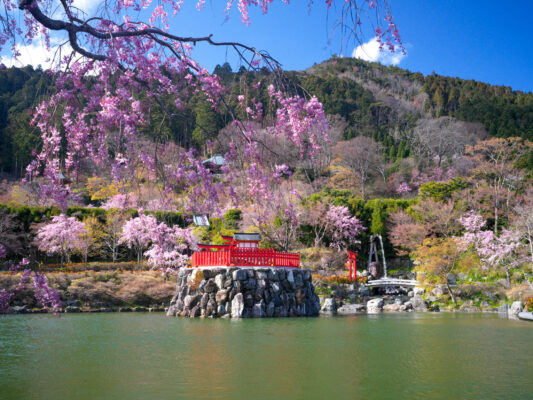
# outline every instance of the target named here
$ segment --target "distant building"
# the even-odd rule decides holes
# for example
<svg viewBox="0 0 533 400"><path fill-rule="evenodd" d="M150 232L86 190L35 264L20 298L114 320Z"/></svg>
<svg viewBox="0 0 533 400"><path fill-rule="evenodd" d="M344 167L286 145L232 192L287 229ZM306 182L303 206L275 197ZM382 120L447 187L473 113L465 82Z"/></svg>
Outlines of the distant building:
<svg viewBox="0 0 533 400"><path fill-rule="evenodd" d="M214 156L202 162L204 166L206 166L212 173L217 174L221 174L222 172L222 167L227 164L226 160L225 159L222 155L214 155Z"/></svg>

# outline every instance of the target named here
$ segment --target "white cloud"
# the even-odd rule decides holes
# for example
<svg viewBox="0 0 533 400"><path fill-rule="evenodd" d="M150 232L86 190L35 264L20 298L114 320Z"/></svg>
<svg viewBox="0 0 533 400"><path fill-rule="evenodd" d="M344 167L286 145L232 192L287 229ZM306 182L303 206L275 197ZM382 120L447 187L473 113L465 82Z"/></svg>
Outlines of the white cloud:
<svg viewBox="0 0 533 400"><path fill-rule="evenodd" d="M81 10L86 13L89 14L98 6L100 2L97 0L75 0L73 4L73 5Z"/></svg>
<svg viewBox="0 0 533 400"><path fill-rule="evenodd" d="M0 55L0 62L9 67L13 66L20 67L31 65L36 67L40 64L44 70L48 69L52 66L53 62L57 63L59 54L63 57L71 52L72 50L69 44L63 46L61 53L58 51L58 46L66 42L66 35L63 33L56 33L52 32L50 37L51 45L50 51L47 50L43 40L38 37L34 39L32 43L27 45L17 44L17 50L21 55L15 59L9 50L9 54ZM73 7L77 8L74 14L79 14L79 18L86 18L90 17L92 13L100 4L100 0L74 0ZM64 11L58 0L54 0L51 8L54 12L52 18L64 19ZM57 58L53 61L54 56ZM3 52L8 54L8 51Z"/></svg>
<svg viewBox="0 0 533 400"><path fill-rule="evenodd" d="M8 67L14 66L19 67L30 65L36 67L40 64L45 69L49 68L51 63L51 58L53 57L53 53L47 51L43 43L37 41L28 45L18 45L17 49L20 54L16 59L11 55L1 57L1 62Z"/></svg>
<svg viewBox="0 0 533 400"><path fill-rule="evenodd" d="M20 67L31 65L35 67L39 65L45 70L51 68L53 63L57 63L59 55L63 57L71 51L70 45L63 46L62 51L59 53L58 46L65 42L57 37L51 37L50 42L50 50L47 50L43 40L39 39L34 39L32 43L27 45L17 45L17 49L20 54L16 59L12 54L1 56L0 58L0 62L9 67L13 66Z"/></svg>
<svg viewBox="0 0 533 400"><path fill-rule="evenodd" d="M398 65L401 61L406 55L399 51L392 52L387 49L385 45L381 51L379 47L379 43L376 38L372 38L372 39L365 43L355 48L352 53L352 57L361 59L365 61L376 62L386 65Z"/></svg>

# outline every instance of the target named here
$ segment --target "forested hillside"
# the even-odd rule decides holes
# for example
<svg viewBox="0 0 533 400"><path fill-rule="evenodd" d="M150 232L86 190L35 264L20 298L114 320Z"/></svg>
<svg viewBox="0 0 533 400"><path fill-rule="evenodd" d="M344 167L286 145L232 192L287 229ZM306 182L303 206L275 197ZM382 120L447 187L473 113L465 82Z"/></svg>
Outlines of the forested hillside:
<svg viewBox="0 0 533 400"><path fill-rule="evenodd" d="M440 76L435 74L425 76L395 67L388 67L351 58L334 58L302 72L288 72L283 84L289 84L301 93L315 94L324 105L327 114L341 116L335 120L342 128L341 139L347 140L359 136L367 136L382 144L384 154L388 161L405 158L424 147L422 135L427 140L429 130L434 135L448 135L451 141L456 137L484 138L488 135L498 137L519 137L533 139L533 93L514 92L510 87L494 86L480 82ZM0 69L0 171L19 178L31 158L31 150L39 148L39 134L30 124L32 109L54 89L53 77L41 70L27 67ZM207 140L215 140L220 130L232 119L227 111L216 112L200 93L194 93L189 104L184 104L174 119L166 118L163 112L154 111L151 121L142 129L149 139L159 141L172 141L182 147L195 147L202 150ZM216 67L215 71L234 94L251 94L265 106L268 115L268 94L265 85L254 87L258 82L273 80L267 71L253 75L242 68L234 73L228 64ZM238 110L237 104L229 103L231 109ZM164 106L172 108L170 102ZM237 96L231 96L235 103Z"/></svg>

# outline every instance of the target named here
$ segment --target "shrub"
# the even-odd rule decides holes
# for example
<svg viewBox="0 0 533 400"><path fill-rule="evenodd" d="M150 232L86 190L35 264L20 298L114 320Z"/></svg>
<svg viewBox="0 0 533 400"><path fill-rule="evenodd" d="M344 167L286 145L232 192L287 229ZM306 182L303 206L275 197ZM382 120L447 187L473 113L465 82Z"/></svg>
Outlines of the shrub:
<svg viewBox="0 0 533 400"><path fill-rule="evenodd" d="M526 307L528 311L533 312L533 297L530 297L526 299L525 303L525 307Z"/></svg>

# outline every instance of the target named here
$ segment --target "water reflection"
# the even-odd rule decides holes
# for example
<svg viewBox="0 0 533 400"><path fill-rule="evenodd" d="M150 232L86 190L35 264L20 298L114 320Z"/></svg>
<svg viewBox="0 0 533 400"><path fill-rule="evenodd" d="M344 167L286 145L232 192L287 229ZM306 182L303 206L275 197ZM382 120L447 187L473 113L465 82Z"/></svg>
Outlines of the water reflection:
<svg viewBox="0 0 533 400"><path fill-rule="evenodd" d="M423 398L498 398L533 399L533 384L530 378L533 324L499 319L497 315L431 314L397 314L309 319L237 320L195 320L168 318L159 314L101 314L97 315L67 315L59 319L47 315L15 316L0 319L0 399L68 399L98 399L223 398L241 399L302 398L404 399Z"/></svg>

